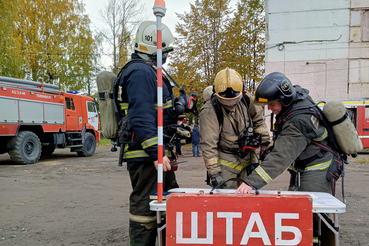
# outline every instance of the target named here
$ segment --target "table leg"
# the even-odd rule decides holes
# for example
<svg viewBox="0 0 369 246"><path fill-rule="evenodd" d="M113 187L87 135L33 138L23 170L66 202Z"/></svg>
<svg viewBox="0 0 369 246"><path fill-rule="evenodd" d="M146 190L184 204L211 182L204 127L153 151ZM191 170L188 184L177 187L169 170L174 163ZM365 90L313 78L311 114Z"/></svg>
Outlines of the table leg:
<svg viewBox="0 0 369 246"><path fill-rule="evenodd" d="M334 224L335 230L337 233L335 235L335 246L339 246L339 227L338 218L338 214L335 213L334 216Z"/></svg>
<svg viewBox="0 0 369 246"><path fill-rule="evenodd" d="M161 212L159 211L157 211L157 232L158 244L159 246L163 246L162 243L163 243L162 240L162 235L161 220Z"/></svg>

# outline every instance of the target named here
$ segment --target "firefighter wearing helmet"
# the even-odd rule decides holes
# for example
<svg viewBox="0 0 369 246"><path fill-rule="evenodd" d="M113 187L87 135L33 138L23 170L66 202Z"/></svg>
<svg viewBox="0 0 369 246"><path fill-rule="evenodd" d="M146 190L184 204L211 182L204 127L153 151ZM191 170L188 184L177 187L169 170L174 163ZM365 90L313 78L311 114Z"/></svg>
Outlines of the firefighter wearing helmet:
<svg viewBox="0 0 369 246"><path fill-rule="evenodd" d="M214 187L231 188L236 189L241 183L237 181L231 181L223 183L230 178L237 178L246 179L251 166L258 162L258 154L261 146L265 146L269 144L270 139L264 117L262 107L256 106L250 94L244 94L242 78L239 73L232 69L226 68L218 73L215 79L213 87L214 97L205 103L201 110L199 119L200 127L200 146L210 180L210 184ZM252 139L257 141L257 144L251 143Z"/></svg>
<svg viewBox="0 0 369 246"><path fill-rule="evenodd" d="M203 91L203 100L204 104L212 98L214 94L213 90L213 86L210 86L206 87Z"/></svg>
<svg viewBox="0 0 369 246"><path fill-rule="evenodd" d="M130 227L129 231L130 245L155 245L157 233L157 228L156 212L150 210L149 203L149 196L157 191L158 142L157 125L157 77L155 64L156 60L155 54L157 50L156 22L152 21L144 21L139 25L135 42L135 52L131 56L132 60L124 67L118 77L119 81L119 91L123 92L117 97L122 99L120 103L121 117L128 119L133 134L128 140L124 149L123 161L127 163L133 191L130 196ZM165 76L163 76L163 119L164 127L177 124L177 116L174 111L173 104L173 95L172 86ZM170 163L175 157L172 150L164 140L165 155L163 159L163 167L164 175L163 179L164 191L178 187L175 176ZM168 48L170 44L174 41L173 36L167 26L162 24L162 44L163 48Z"/></svg>
<svg viewBox="0 0 369 246"><path fill-rule="evenodd" d="M274 145L272 151L266 156L261 165L256 170L258 171L251 174L246 181L248 185L247 189L242 189L243 185L239 188L242 193L249 193L252 188L259 189L274 179L288 168L293 176L300 177L299 188L295 182L295 178L291 178L290 189L296 189L304 191L331 192L330 184L326 178L327 169L330 165L333 157L332 153L328 151L322 150L321 145L328 145L328 137L327 130L315 115L311 113L314 108L314 103L309 95L309 91L297 85L293 86L289 79L283 74L279 72L273 72L265 77L260 83L255 93L255 104L264 105L275 114L276 120L273 139ZM307 109L300 112L299 109Z"/></svg>
<svg viewBox="0 0 369 246"><path fill-rule="evenodd" d="M289 79L283 73L275 72L266 76L260 83L255 93L255 103L261 105L266 105L268 109L276 115L276 122L274 126L273 137L274 144L271 148L270 152L256 169L246 180L247 185L243 184L237 189L237 193L250 193L252 189L260 189L288 169L291 175L289 187L289 190L296 191L324 192L331 193L331 184L327 179L327 172L334 158L333 154L328 145L329 136L324 125L319 119L319 115L313 112L317 112L315 104L309 95L309 91L297 85L293 86ZM314 238L318 234L314 225ZM323 242L321 245L330 245ZM318 219L314 216L314 221Z"/></svg>

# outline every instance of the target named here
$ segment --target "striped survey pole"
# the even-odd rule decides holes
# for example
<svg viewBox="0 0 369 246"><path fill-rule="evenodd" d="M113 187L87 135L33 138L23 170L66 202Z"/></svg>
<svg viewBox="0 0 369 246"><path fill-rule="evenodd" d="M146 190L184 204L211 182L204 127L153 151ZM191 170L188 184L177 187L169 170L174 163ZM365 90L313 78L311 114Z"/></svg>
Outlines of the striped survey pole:
<svg viewBox="0 0 369 246"><path fill-rule="evenodd" d="M163 156L164 152L163 143L163 102L162 98L163 92L162 87L163 83L162 76L162 27L161 18L165 16L166 9L164 0L155 0L153 11L156 17L157 25L157 94L158 116L158 169L157 186L158 202L162 204L163 198ZM159 246L162 246L162 231L165 227L165 225L161 225L161 212L157 211L157 225L158 238Z"/></svg>
<svg viewBox="0 0 369 246"><path fill-rule="evenodd" d="M162 202L163 190L163 155L164 151L163 146L163 102L162 98L163 92L162 87L163 83L162 76L162 27L161 18L165 16L166 9L164 0L155 0L153 10L156 17L157 25L157 94L158 116L158 185L157 190L158 198L158 202Z"/></svg>

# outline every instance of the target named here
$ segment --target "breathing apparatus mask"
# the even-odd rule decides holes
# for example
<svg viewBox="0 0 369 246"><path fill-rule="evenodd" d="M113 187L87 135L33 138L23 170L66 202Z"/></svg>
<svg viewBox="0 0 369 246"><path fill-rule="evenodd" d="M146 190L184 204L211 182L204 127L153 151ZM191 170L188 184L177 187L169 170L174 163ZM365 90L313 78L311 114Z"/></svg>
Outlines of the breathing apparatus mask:
<svg viewBox="0 0 369 246"><path fill-rule="evenodd" d="M253 127L248 127L246 131L238 136L238 141L239 147L242 151L246 153L250 150L253 150L258 149L261 143L261 134L255 132Z"/></svg>
<svg viewBox="0 0 369 246"><path fill-rule="evenodd" d="M261 135L260 133L256 133L252 123L252 119L250 114L248 105L246 102L245 97L244 99L243 95L241 100L244 100L244 104L246 105L248 116L249 121L249 125L243 133L238 136L238 141L239 149L243 152L239 152L240 156L244 154L245 155L250 152L250 151L255 150L260 147L261 143ZM246 120L243 111L242 111L244 119L245 124L246 124Z"/></svg>
<svg viewBox="0 0 369 246"><path fill-rule="evenodd" d="M177 116L182 115L182 114L191 112L195 114L196 116L198 113L197 106L197 99L199 95L192 92L191 93L190 95L186 95L185 89L185 85L183 85L183 87L179 90L180 92L180 96L174 99L174 109Z"/></svg>

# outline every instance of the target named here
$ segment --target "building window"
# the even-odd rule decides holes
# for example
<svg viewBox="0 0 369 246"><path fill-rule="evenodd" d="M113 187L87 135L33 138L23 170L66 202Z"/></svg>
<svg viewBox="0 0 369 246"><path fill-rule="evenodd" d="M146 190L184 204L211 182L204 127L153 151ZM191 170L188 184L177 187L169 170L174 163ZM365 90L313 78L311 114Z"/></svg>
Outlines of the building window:
<svg viewBox="0 0 369 246"><path fill-rule="evenodd" d="M351 19L350 26L361 26L361 11L351 11Z"/></svg>
<svg viewBox="0 0 369 246"><path fill-rule="evenodd" d="M365 42L369 42L369 11L365 11L363 12L362 25L362 41Z"/></svg>

